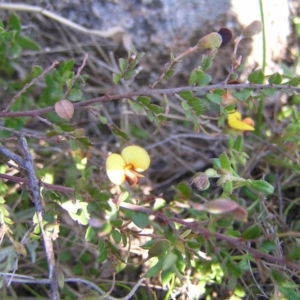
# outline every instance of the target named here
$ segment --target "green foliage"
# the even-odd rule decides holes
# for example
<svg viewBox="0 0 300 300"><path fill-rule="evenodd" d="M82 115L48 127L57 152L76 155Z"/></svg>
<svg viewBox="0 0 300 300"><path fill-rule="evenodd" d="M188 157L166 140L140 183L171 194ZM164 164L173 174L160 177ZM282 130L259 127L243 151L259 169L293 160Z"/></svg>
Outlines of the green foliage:
<svg viewBox="0 0 300 300"><path fill-rule="evenodd" d="M133 53L129 53L128 57L125 61L124 57L119 59L119 64L120 72L117 72L113 74L113 82L114 84L118 84L121 79L128 80L132 79L135 74L135 70L134 70L139 62L139 60L143 57L145 53L141 52L142 53L137 53L131 52Z"/></svg>
<svg viewBox="0 0 300 300"><path fill-rule="evenodd" d="M192 47L177 56L172 53L160 76L149 88L131 91L143 53L130 52L127 58L119 58L117 71L112 74L113 91L94 99L85 89L88 77L82 73L85 62L75 71L75 59L64 60L45 69L37 65L29 68L24 80L15 79L13 75L23 49L40 50L36 43L22 34L20 20L13 14L4 27L0 21L0 70L6 77L1 79L1 87L9 92L6 96L12 100L5 113L1 112L4 119L0 134L3 147L19 155L29 154L20 146L18 132L25 134L35 166L35 173L38 183L36 190L41 193L44 210L42 223L34 205L36 201L26 167L12 165L13 158L3 151L0 157L0 175L3 180L0 184L0 223L1 227L0 272L14 273L21 256L18 273L33 274L38 270L41 276L47 278L48 267L44 258L43 242L47 236L53 241L58 264L63 268L58 272L60 293L71 298L78 297L79 289L74 293L66 287L66 278L76 276L88 278L110 277L121 272L130 272L132 268L145 270L142 276L169 289L165 299L174 291L182 291L183 285L195 290L194 299L209 298L221 288L236 299L257 293L258 280L272 281L275 291L265 290L269 297L278 290L286 299L295 299L298 279L294 270L299 262L298 219L299 198L295 196L299 186L300 165L299 160L300 133L299 97L297 87L300 83L299 75L288 76L277 73L267 75L259 68L248 76L248 83L232 90L222 83L210 88L209 84L215 80L209 71L218 52L214 49L209 49L190 73L187 87L158 90L154 87L175 75L175 66L185 57L200 48ZM119 149L129 144L144 145L148 149L153 165L141 175L134 165L118 166L113 171L127 176L145 176L138 184L130 186L130 180L119 186L114 186L107 180L105 159L111 152L120 153ZM291 94L291 100L275 111L265 111L272 116L267 122L262 118L258 135L230 129L227 120L229 113L237 109L243 114L240 121L252 115L254 120L258 102L275 94L279 89ZM53 107L59 100L71 100L76 114L66 121L57 115ZM233 78L238 79L242 71L241 64L233 52L231 70L224 82ZM260 33L261 23L256 20L245 29L240 39ZM126 80L126 94L116 94ZM46 287L34 296L42 297ZM25 113L14 118L12 112ZM33 224L29 232L25 224ZM163 187L158 193L154 186ZM191 125L197 133L191 133ZM271 118L275 124L269 126ZM173 194L167 198L170 189ZM250 274L257 274L256 280ZM232 96L228 103L227 95Z"/></svg>
<svg viewBox="0 0 300 300"><path fill-rule="evenodd" d="M36 50L40 49L39 45L32 40L28 37L24 36L21 32L21 25L19 17L15 14L12 14L5 26L0 19L0 71L7 75L12 75L14 71L13 62L17 61L20 56L23 49Z"/></svg>

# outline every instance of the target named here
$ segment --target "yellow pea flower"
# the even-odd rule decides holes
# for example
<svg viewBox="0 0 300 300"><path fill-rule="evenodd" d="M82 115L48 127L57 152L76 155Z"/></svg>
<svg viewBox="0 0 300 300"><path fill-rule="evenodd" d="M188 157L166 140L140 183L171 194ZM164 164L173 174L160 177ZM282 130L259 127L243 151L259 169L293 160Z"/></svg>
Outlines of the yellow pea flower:
<svg viewBox="0 0 300 300"><path fill-rule="evenodd" d="M109 155L106 161L106 171L109 178L111 182L117 185L121 184L126 180L130 185L134 185L138 183L138 177L145 177L137 172L142 172L148 169L150 165L150 159L149 155L146 150L138 146L132 145L124 148L120 154L113 153Z"/></svg>
<svg viewBox="0 0 300 300"><path fill-rule="evenodd" d="M228 124L231 128L242 131L253 131L255 130L254 125L254 121L250 118L246 118L242 120L241 119L241 115L238 111L234 111L234 112L228 114Z"/></svg>

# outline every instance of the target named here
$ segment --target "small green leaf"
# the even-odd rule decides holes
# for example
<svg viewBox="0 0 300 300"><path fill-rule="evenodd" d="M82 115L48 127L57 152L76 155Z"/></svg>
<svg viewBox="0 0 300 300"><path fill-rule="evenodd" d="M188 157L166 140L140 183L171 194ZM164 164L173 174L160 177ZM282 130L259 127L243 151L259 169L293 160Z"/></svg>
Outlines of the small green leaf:
<svg viewBox="0 0 300 300"><path fill-rule="evenodd" d="M150 121L156 124L157 120L156 116L150 111L147 111L146 113Z"/></svg>
<svg viewBox="0 0 300 300"><path fill-rule="evenodd" d="M249 227L242 233L241 237L245 239L254 239L258 238L261 234L261 226L258 224L253 224L253 225Z"/></svg>
<svg viewBox="0 0 300 300"><path fill-rule="evenodd" d="M132 78L135 73L135 71L133 70L128 70L130 71L125 72L123 78L125 79L123 80L128 80Z"/></svg>
<svg viewBox="0 0 300 300"><path fill-rule="evenodd" d="M238 136L235 141L233 146L233 150L234 149L239 152L241 152L243 147L243 138L242 136Z"/></svg>
<svg viewBox="0 0 300 300"><path fill-rule="evenodd" d="M108 121L107 118L103 117L105 116L98 115L98 117L101 123L103 124L107 124Z"/></svg>
<svg viewBox="0 0 300 300"><path fill-rule="evenodd" d="M201 244L193 240L188 240L190 241L186 241L188 242L186 243L189 248L194 249L199 249L201 246Z"/></svg>
<svg viewBox="0 0 300 300"><path fill-rule="evenodd" d="M186 116L187 118L191 118L191 110L189 104L185 101L181 101L181 105L182 107L185 111Z"/></svg>
<svg viewBox="0 0 300 300"><path fill-rule="evenodd" d="M141 114L145 113L145 109L144 108L141 104L136 101L131 101L133 100L128 99L128 101L133 112L137 114Z"/></svg>
<svg viewBox="0 0 300 300"><path fill-rule="evenodd" d="M104 248L102 252L100 252L100 253L97 257L97 259L96 259L98 263L102 263L103 262L107 259L108 253L107 248Z"/></svg>
<svg viewBox="0 0 300 300"><path fill-rule="evenodd" d="M128 70L134 70L134 69L138 63L138 60L136 59L130 63L128 67Z"/></svg>
<svg viewBox="0 0 300 300"><path fill-rule="evenodd" d="M114 219L116 220L112 220L111 223L114 227L118 227L122 226L123 222L123 220L121 219Z"/></svg>
<svg viewBox="0 0 300 300"><path fill-rule="evenodd" d="M300 260L300 245L296 244L288 251L288 254L286 256L287 259L292 260Z"/></svg>
<svg viewBox="0 0 300 300"><path fill-rule="evenodd" d="M196 69L194 70L193 70L189 78L188 83L190 85L206 85L211 81L211 77L207 74L205 74L202 70Z"/></svg>
<svg viewBox="0 0 300 300"><path fill-rule="evenodd" d="M275 94L276 93L276 89L261 89L261 93L267 96L271 96Z"/></svg>
<svg viewBox="0 0 300 300"><path fill-rule="evenodd" d="M270 240L264 240L260 246L259 249L265 253L268 253L274 251L276 249L276 245L275 242L274 242Z"/></svg>
<svg viewBox="0 0 300 300"><path fill-rule="evenodd" d="M282 78L281 74L279 74L278 72L273 74L269 77L268 81L270 84L274 84L278 85L281 84L282 80Z"/></svg>
<svg viewBox="0 0 300 300"><path fill-rule="evenodd" d="M128 246L127 245L127 237L125 233L122 233L121 235L123 246L124 247Z"/></svg>
<svg viewBox="0 0 300 300"><path fill-rule="evenodd" d="M221 167L226 170L230 172L231 170L231 164L229 159L226 153L224 152L220 155L219 159L220 158Z"/></svg>
<svg viewBox="0 0 300 300"><path fill-rule="evenodd" d="M289 81L286 83L292 86L298 86L300 83L300 76L297 76L293 78Z"/></svg>
<svg viewBox="0 0 300 300"><path fill-rule="evenodd" d="M73 101L77 101L81 100L82 96L82 92L79 90L75 88L72 88L68 94L67 97L68 100Z"/></svg>
<svg viewBox="0 0 300 300"><path fill-rule="evenodd" d="M189 184L186 182L184 181L177 184L176 189L181 195L187 198L190 198L192 193L191 188Z"/></svg>
<svg viewBox="0 0 300 300"><path fill-rule="evenodd" d="M271 276L274 281L280 285L284 284L287 280L287 278L285 274L281 272L278 272L274 270L272 271L271 272Z"/></svg>
<svg viewBox="0 0 300 300"><path fill-rule="evenodd" d="M98 246L99 256L97 257L97 261L100 263L104 261L107 257L108 251L107 253L107 248L105 242L101 239L99 239Z"/></svg>
<svg viewBox="0 0 300 300"><path fill-rule="evenodd" d="M112 229L111 235L114 240L117 244L121 242L121 234L119 230L115 229L113 231Z"/></svg>
<svg viewBox="0 0 300 300"><path fill-rule="evenodd" d="M127 65L127 61L123 58L120 58L119 61L119 66L122 73L124 73L126 69Z"/></svg>
<svg viewBox="0 0 300 300"><path fill-rule="evenodd" d="M35 42L31 39L27 37L23 36L19 36L16 38L16 42L24 49L33 50L40 50L40 46Z"/></svg>
<svg viewBox="0 0 300 300"><path fill-rule="evenodd" d="M87 242L91 242L95 237L96 236L96 232L94 228L92 226L88 226L87 231L86 229L85 239Z"/></svg>
<svg viewBox="0 0 300 300"><path fill-rule="evenodd" d="M161 281L164 288L171 280L174 275L174 272L172 268L168 268L170 269L164 270L162 271L161 276Z"/></svg>
<svg viewBox="0 0 300 300"><path fill-rule="evenodd" d="M21 23L19 17L15 14L13 13L10 18L8 22L8 27L19 32L21 31Z"/></svg>
<svg viewBox="0 0 300 300"><path fill-rule="evenodd" d="M189 100L193 98L194 96L192 92L190 91L182 91L181 93L180 91L180 96L184 99L188 101Z"/></svg>
<svg viewBox="0 0 300 300"><path fill-rule="evenodd" d="M149 269L148 270L144 275L145 278L148 278L156 276L161 270L162 272L163 260L164 259L160 259L154 266Z"/></svg>
<svg viewBox="0 0 300 300"><path fill-rule="evenodd" d="M227 264L228 272L229 274L238 278L240 278L242 274L242 272L240 268L239 269L239 265L232 261L229 261Z"/></svg>
<svg viewBox="0 0 300 300"><path fill-rule="evenodd" d="M250 97L252 89L244 89L244 90L237 92L232 92L232 94L237 100L241 101L245 101Z"/></svg>
<svg viewBox="0 0 300 300"><path fill-rule="evenodd" d="M61 129L65 132L72 132L74 130L74 126L68 123L62 123L59 125Z"/></svg>
<svg viewBox="0 0 300 300"><path fill-rule="evenodd" d="M151 247L148 252L148 256L149 258L156 257L160 256L164 254L170 249L171 245L169 241L170 240L164 239L159 239L161 240L157 240Z"/></svg>
<svg viewBox="0 0 300 300"><path fill-rule="evenodd" d="M211 67L213 59L214 59L214 56L210 55L203 55L202 58L201 62L202 66L202 68L205 72L206 71Z"/></svg>
<svg viewBox="0 0 300 300"><path fill-rule="evenodd" d="M249 83L250 82L256 84L263 84L264 82L265 77L261 69L259 69L254 71L248 76Z"/></svg>
<svg viewBox="0 0 300 300"><path fill-rule="evenodd" d="M137 101L141 103L146 106L147 106L151 103L151 99L149 97L143 96L139 96L138 98L137 96Z"/></svg>
<svg viewBox="0 0 300 300"><path fill-rule="evenodd" d="M12 57L16 57L20 56L21 52L22 52L22 48L18 45L20 44L15 43L15 41L13 41L10 48L10 54Z"/></svg>
<svg viewBox="0 0 300 300"><path fill-rule="evenodd" d="M137 212L135 213L134 213L132 217L132 221L133 221L135 225L142 229L143 229L147 226L149 221L149 216L145 213L141 212Z"/></svg>
<svg viewBox="0 0 300 300"><path fill-rule="evenodd" d="M172 252L169 252L166 256L163 262L162 270L166 270L170 268L177 260L177 255Z"/></svg>
<svg viewBox="0 0 300 300"><path fill-rule="evenodd" d="M153 113L158 114L162 113L164 112L164 108L163 108L159 106L154 104L150 104L149 106L148 104L148 109L152 111Z"/></svg>
<svg viewBox="0 0 300 300"><path fill-rule="evenodd" d="M157 115L158 120L162 122L165 122L167 119L167 117L163 115L159 115L158 117Z"/></svg>
<svg viewBox="0 0 300 300"><path fill-rule="evenodd" d="M112 78L114 85L115 83L115 85L119 83L119 82L122 78L122 76L123 76L121 72L118 72L113 74L113 80Z"/></svg>
<svg viewBox="0 0 300 300"><path fill-rule="evenodd" d="M61 288L65 287L64 286L64 281L65 279L64 274L61 268L57 267L56 270L57 274L57 278L60 289Z"/></svg>
<svg viewBox="0 0 300 300"><path fill-rule="evenodd" d="M136 59L139 60L145 55L145 52L141 52L137 54Z"/></svg>
<svg viewBox="0 0 300 300"><path fill-rule="evenodd" d="M74 59L70 59L66 61L61 63L59 70L60 70L60 74L62 75L68 72L72 71L75 62Z"/></svg>
<svg viewBox="0 0 300 300"><path fill-rule="evenodd" d="M260 180L252 180L250 186L254 189L260 192L262 192L266 194L272 194L274 192L274 188L271 184L266 181Z"/></svg>
<svg viewBox="0 0 300 300"><path fill-rule="evenodd" d="M123 139L127 141L129 141L129 139L128 135L117 127L116 125L112 124L111 127L112 133L119 138Z"/></svg>
<svg viewBox="0 0 300 300"><path fill-rule="evenodd" d="M223 101L223 97L217 94L212 93L208 93L207 95L206 93L206 97L212 102L217 104L221 104Z"/></svg>
<svg viewBox="0 0 300 300"><path fill-rule="evenodd" d="M222 184L223 192L222 198L223 197L228 197L225 195L230 195L232 193L233 189L233 185L232 181L226 181L226 182Z"/></svg>
<svg viewBox="0 0 300 300"><path fill-rule="evenodd" d="M105 241L104 243L103 239L99 239L98 244L98 251L101 252L106 248Z"/></svg>
<svg viewBox="0 0 300 300"><path fill-rule="evenodd" d="M174 69L169 69L166 73L165 72L164 79L168 80L169 79L174 75L175 71Z"/></svg>
<svg viewBox="0 0 300 300"><path fill-rule="evenodd" d="M40 66L36 65L35 67L34 65L31 71L31 77L34 78L38 77L43 71L43 68Z"/></svg>

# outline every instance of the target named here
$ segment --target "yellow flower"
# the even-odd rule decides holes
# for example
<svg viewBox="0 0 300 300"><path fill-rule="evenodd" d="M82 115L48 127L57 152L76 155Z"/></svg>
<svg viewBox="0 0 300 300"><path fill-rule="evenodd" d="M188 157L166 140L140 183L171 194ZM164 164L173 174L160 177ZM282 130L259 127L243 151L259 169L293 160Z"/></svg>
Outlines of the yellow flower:
<svg viewBox="0 0 300 300"><path fill-rule="evenodd" d="M117 185L121 184L126 180L130 185L134 185L138 183L138 177L145 177L137 172L142 172L148 169L150 165L150 158L146 150L138 146L133 145L124 148L121 153L121 155L113 153L114 154L109 155L106 161L106 171L109 178L111 182Z"/></svg>
<svg viewBox="0 0 300 300"><path fill-rule="evenodd" d="M234 111L234 112L228 114L228 125L232 128L237 130L246 131L253 131L255 130L254 125L254 121L250 118L246 118L242 120L241 119L241 115L238 111Z"/></svg>

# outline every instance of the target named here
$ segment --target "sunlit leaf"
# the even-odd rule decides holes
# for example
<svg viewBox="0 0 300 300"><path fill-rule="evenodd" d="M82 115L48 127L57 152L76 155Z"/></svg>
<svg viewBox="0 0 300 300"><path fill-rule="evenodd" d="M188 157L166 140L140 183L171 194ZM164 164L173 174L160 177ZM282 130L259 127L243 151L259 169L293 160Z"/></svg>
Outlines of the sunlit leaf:
<svg viewBox="0 0 300 300"><path fill-rule="evenodd" d="M259 69L254 71L248 76L249 83L250 82L256 84L263 84L264 82L265 77L261 69Z"/></svg>
<svg viewBox="0 0 300 300"><path fill-rule="evenodd" d="M144 228L148 225L149 219L148 215L145 213L141 212L137 212L133 214L132 219L135 225L138 226L138 227L143 229Z"/></svg>

